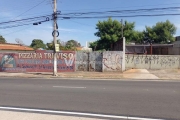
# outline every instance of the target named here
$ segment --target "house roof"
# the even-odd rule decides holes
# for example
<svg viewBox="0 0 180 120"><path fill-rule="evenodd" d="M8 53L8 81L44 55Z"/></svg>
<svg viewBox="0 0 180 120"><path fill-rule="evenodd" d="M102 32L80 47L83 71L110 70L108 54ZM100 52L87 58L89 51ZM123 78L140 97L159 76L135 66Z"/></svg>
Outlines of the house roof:
<svg viewBox="0 0 180 120"><path fill-rule="evenodd" d="M9 50L22 51L26 51L24 50L28 51L32 51L35 49L25 46L23 46L19 44L3 43L0 43L0 50Z"/></svg>
<svg viewBox="0 0 180 120"><path fill-rule="evenodd" d="M172 47L174 45L172 44L152 44L152 46L163 47L163 46L166 47ZM150 46L150 44L136 44L134 45L128 44L125 45L128 46L139 47L146 46Z"/></svg>
<svg viewBox="0 0 180 120"><path fill-rule="evenodd" d="M76 47L77 50L82 50L82 47Z"/></svg>

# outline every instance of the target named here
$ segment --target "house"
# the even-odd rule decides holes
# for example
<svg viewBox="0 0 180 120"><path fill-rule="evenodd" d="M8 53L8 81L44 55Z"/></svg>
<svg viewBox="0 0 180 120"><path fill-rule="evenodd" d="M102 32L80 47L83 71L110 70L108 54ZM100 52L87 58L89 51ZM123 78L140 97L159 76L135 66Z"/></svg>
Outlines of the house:
<svg viewBox="0 0 180 120"><path fill-rule="evenodd" d="M151 44L153 45L147 44L134 44L136 43L126 44L125 47L125 53L128 54L143 54L152 55L150 54L155 55L180 55L180 36L177 36L175 42L171 44ZM122 51L123 49L123 44L121 39L119 40L113 44L113 51Z"/></svg>
<svg viewBox="0 0 180 120"><path fill-rule="evenodd" d="M126 54L151 54L151 45L147 44L136 44L134 45L126 45L126 49L124 50L126 50ZM172 47L173 49L173 44L152 44L152 55L169 55L171 52Z"/></svg>
<svg viewBox="0 0 180 120"><path fill-rule="evenodd" d="M34 49L30 47L18 44L8 43L0 43L0 52L14 52L12 53L17 52L21 52L34 51Z"/></svg>
<svg viewBox="0 0 180 120"><path fill-rule="evenodd" d="M176 40L177 41L173 42L173 47L168 50L170 51L169 54L172 55L180 55L180 36L178 36L177 35Z"/></svg>
<svg viewBox="0 0 180 120"><path fill-rule="evenodd" d="M77 52L78 51L82 51L91 52L92 50L92 48L84 47L76 47Z"/></svg>

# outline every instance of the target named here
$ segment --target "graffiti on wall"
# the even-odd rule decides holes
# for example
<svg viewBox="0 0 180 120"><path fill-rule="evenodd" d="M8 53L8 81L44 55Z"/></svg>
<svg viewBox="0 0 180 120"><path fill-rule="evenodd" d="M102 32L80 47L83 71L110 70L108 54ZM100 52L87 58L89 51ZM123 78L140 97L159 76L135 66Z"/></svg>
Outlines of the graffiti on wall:
<svg viewBox="0 0 180 120"><path fill-rule="evenodd" d="M1 59L0 64L0 71L9 71L13 72L18 71L25 72L26 70L21 68L17 68L17 55L15 54L0 54L0 61Z"/></svg>
<svg viewBox="0 0 180 120"><path fill-rule="evenodd" d="M105 51L107 52L103 52L103 71L121 71L122 69L121 70L122 66L122 59L123 55L121 51Z"/></svg>
<svg viewBox="0 0 180 120"><path fill-rule="evenodd" d="M103 52L95 51L96 52L91 52L89 55L89 71L93 71L102 72L102 66Z"/></svg>
<svg viewBox="0 0 180 120"><path fill-rule="evenodd" d="M151 55L153 56L149 55L126 55L126 59L125 57L126 62L126 66L133 68L138 68L139 66L146 65L150 65L149 69L154 69L169 68L179 68L180 66L179 67L180 61L180 56L166 55Z"/></svg>
<svg viewBox="0 0 180 120"><path fill-rule="evenodd" d="M51 72L53 71L53 66L54 60L53 62L54 54L55 53L46 53L46 51L39 51L35 53L16 53L12 54L8 53L9 54L3 53L0 54L1 64L0 70L2 71L13 72ZM75 53L73 52L60 52L58 53L57 54L57 67L58 71L74 71L75 69L75 62L74 64L75 58Z"/></svg>
<svg viewBox="0 0 180 120"><path fill-rule="evenodd" d="M76 53L76 65L75 63L76 67L76 71L100 71L98 72L102 71L102 56L103 56L102 52L95 51L93 52L85 52L79 51L77 52Z"/></svg>
<svg viewBox="0 0 180 120"><path fill-rule="evenodd" d="M76 68L76 71L88 71L89 56L89 53L87 52L82 51L78 51L77 53L76 51L76 60L75 64Z"/></svg>

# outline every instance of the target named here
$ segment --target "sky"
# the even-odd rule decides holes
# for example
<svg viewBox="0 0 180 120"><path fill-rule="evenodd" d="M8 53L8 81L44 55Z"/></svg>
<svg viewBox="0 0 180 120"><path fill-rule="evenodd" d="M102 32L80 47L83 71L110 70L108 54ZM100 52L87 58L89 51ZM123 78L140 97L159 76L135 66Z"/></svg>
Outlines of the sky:
<svg viewBox="0 0 180 120"><path fill-rule="evenodd" d="M53 40L52 34L53 26L52 28L53 22L51 21L43 22L41 25L35 26L31 24L17 27L10 28L6 28L7 25L12 26L12 24L1 24L3 22L14 20L19 20L28 18L32 18L47 15L51 15L53 12L52 0L1 0L0 7L0 35L4 37L8 43L16 43L15 39L19 39L26 45L30 45L33 39L40 39L47 43ZM61 11L61 14L71 13L94 12L114 11L123 10L133 10L142 9L161 8L176 7L180 7L180 0L57 0L57 7L58 11ZM58 25L59 35L58 39L65 42L72 39L80 42L82 46L85 46L87 41L89 42L94 41L99 39L93 34L98 31L96 29L96 24L100 21L107 20L108 18L79 19L64 19L58 18ZM159 22L168 20L174 24L177 28L176 36L180 36L180 15L178 16L164 16L142 17L111 17L115 20L121 21L121 19L126 20L130 22L135 22L135 29L141 31L145 29L145 26L152 26ZM118 15L124 15L149 14L164 14L171 13L180 14L180 8L175 10L167 11L165 10L157 12L137 13L123 13ZM82 17L87 15L77 14L72 14L76 17ZM36 22L43 21L47 18L36 19ZM27 21L21 23L25 25ZM100 16L104 14L97 14ZM12 23L15 25L17 23Z"/></svg>

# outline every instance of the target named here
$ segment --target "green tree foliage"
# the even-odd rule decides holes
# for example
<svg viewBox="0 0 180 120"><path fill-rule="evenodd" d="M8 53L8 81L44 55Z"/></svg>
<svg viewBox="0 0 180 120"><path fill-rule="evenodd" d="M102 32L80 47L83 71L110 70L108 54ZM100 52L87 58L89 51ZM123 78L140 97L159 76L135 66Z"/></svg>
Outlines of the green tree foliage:
<svg viewBox="0 0 180 120"><path fill-rule="evenodd" d="M96 42L91 42L89 46L91 48L92 48L93 51L97 50L98 45L98 41L94 41Z"/></svg>
<svg viewBox="0 0 180 120"><path fill-rule="evenodd" d="M133 33L132 37L133 35L132 40L134 40L135 43L138 43L143 44L144 42L144 36L143 32L139 31L133 31Z"/></svg>
<svg viewBox="0 0 180 120"><path fill-rule="evenodd" d="M4 37L0 35L0 43L6 43L6 41Z"/></svg>
<svg viewBox="0 0 180 120"><path fill-rule="evenodd" d="M62 51L63 50L67 50L76 51L77 49L77 47L81 47L81 44L75 40L70 40L68 41L67 41L65 46L61 46Z"/></svg>
<svg viewBox="0 0 180 120"><path fill-rule="evenodd" d="M66 43L69 43L64 46L61 45L60 40L57 40L57 45L58 43L60 48L58 49L66 51L72 51L73 49L73 51L77 50L76 47L77 45L77 47L80 46L80 43L77 42L73 40L70 40ZM53 41L50 43L45 44L47 45L47 50L54 50L54 41Z"/></svg>
<svg viewBox="0 0 180 120"><path fill-rule="evenodd" d="M31 47L35 49L35 50L39 48L47 49L46 48L46 46L41 39L36 39L32 40L32 42L30 46Z"/></svg>
<svg viewBox="0 0 180 120"><path fill-rule="evenodd" d="M69 40L68 42L67 40L66 46L77 47L81 47L81 44L75 40Z"/></svg>
<svg viewBox="0 0 180 120"><path fill-rule="evenodd" d="M133 21L133 23L125 21L123 25L121 24L122 23L116 20L112 20L110 17L107 21L99 21L96 25L96 29L98 30L95 34L95 36L99 37L99 40L95 42L97 43L92 43L91 46L92 48L95 44L97 50L101 49L110 50L113 43L119 40L120 40L120 39L122 35L122 26L123 28L123 36L126 37L126 41L129 42L133 40L135 38L134 35L136 35L136 38L139 38L138 34L139 35L140 35L138 31L137 33L134 29L135 28L135 24Z"/></svg>
<svg viewBox="0 0 180 120"><path fill-rule="evenodd" d="M134 30L135 28L135 22L131 22L133 23L125 21L124 25L123 26L123 35L126 39L126 42L136 41L135 38L138 37L139 34L140 33ZM120 33L122 32L120 31L119 31Z"/></svg>
<svg viewBox="0 0 180 120"><path fill-rule="evenodd" d="M50 42L52 43L47 43L46 46L47 46L47 50L54 50L54 41ZM60 40L57 40L57 45L58 43L61 47Z"/></svg>
<svg viewBox="0 0 180 120"><path fill-rule="evenodd" d="M156 43L160 43L163 44L167 43L172 42L175 40L173 36L174 34L175 36L176 30L178 28L176 28L174 24L173 24L168 20L165 21L167 22L161 22L155 23L157 24L151 27L146 26L146 28L144 32L143 32L146 39L153 40L155 44Z"/></svg>
<svg viewBox="0 0 180 120"><path fill-rule="evenodd" d="M95 36L99 37L99 40L95 41L95 42L90 44L90 47L94 50L103 50L103 49L107 50L111 50L112 44L119 40L121 37L121 29L123 26L123 35L126 39L127 44L128 43L131 42L140 43L140 44L144 43L144 41L149 42L154 41L154 43L158 43L162 44L174 42L173 41L176 39L172 36L176 34L176 29L177 29L174 24L173 24L168 20L167 20L164 22L159 22L155 25L151 27L146 26L144 31L136 31L135 28L135 24L136 23L132 22L133 23L125 21L122 26L121 22L120 22L116 20L112 20L110 17L108 20L104 21L99 21L96 25L96 29L98 30L95 34Z"/></svg>

